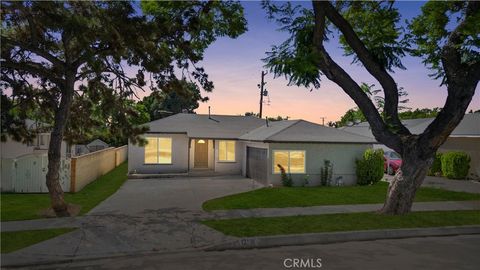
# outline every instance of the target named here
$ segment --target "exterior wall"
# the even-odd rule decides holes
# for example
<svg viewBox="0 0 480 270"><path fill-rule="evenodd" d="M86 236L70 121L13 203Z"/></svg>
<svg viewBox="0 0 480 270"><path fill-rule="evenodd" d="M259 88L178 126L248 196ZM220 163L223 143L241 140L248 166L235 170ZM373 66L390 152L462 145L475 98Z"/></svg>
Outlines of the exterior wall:
<svg viewBox="0 0 480 270"><path fill-rule="evenodd" d="M11 138L7 138L7 142L1 142L0 149L1 147L1 158L17 158L26 155L37 153L46 153L46 149L47 151L50 139L50 133L43 133L38 135L30 145L12 140ZM67 154L67 143L64 141L62 141L61 148L61 153L62 157L70 157L74 151L73 152L74 147L72 146L71 152ZM43 144L40 144L39 136L43 136Z"/></svg>
<svg viewBox="0 0 480 270"><path fill-rule="evenodd" d="M7 138L7 142L1 142L1 157L2 159L9 158L15 158L24 155L28 154L32 154L34 151L36 146L33 145L29 146L26 144L12 140L11 138Z"/></svg>
<svg viewBox="0 0 480 270"><path fill-rule="evenodd" d="M157 174L166 173L183 173L188 171L189 159L189 139L186 134L145 134L146 137L161 137L172 138L172 164L144 164L144 155L145 153L144 148L129 142L128 151L128 169L129 173Z"/></svg>
<svg viewBox="0 0 480 270"><path fill-rule="evenodd" d="M244 153L245 147L244 149L243 142L239 141L236 141L235 146L235 162L227 162L219 161L218 158L218 140L215 140L214 143L215 163L214 168L215 172L229 174L241 174L242 172L242 168Z"/></svg>
<svg viewBox="0 0 480 270"><path fill-rule="evenodd" d="M245 141L242 146L243 150L242 171L242 176L245 176L246 178L247 152L247 147L252 147L259 148L268 149L269 147L268 143L257 142L253 142ZM270 153L271 152L267 151L267 158L271 163L270 158Z"/></svg>
<svg viewBox="0 0 480 270"><path fill-rule="evenodd" d="M344 185L352 185L356 184L355 163L355 159L360 158L366 149L371 148L373 145L365 144L349 144L293 143L269 143L268 166L268 173L269 183L275 185L281 185L281 178L280 174L273 174L273 150L302 150L306 151L306 174L292 174L294 185L302 185L304 177L307 173L309 176L309 186L315 186L320 184L320 171L324 160L326 159L330 160L333 165L333 174L332 181L334 181L340 177Z"/></svg>
<svg viewBox="0 0 480 270"><path fill-rule="evenodd" d="M440 148L438 152L457 151L461 151L465 152L469 155L471 159L470 166L469 177L476 179L480 178L480 137L449 137L446 141Z"/></svg>

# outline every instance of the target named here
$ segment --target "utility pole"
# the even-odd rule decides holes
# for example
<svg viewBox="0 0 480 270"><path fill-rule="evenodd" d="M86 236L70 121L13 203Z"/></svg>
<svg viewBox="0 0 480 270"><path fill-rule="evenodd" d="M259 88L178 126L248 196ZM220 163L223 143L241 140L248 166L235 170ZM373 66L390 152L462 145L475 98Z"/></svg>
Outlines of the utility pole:
<svg viewBox="0 0 480 270"><path fill-rule="evenodd" d="M262 118L263 100L263 97L265 94L264 86L266 85L266 82L264 82L264 77L267 73L264 71L262 71L261 76L261 83L257 85L260 89L260 105L259 114L259 118Z"/></svg>
<svg viewBox="0 0 480 270"><path fill-rule="evenodd" d="M320 117L322 120L322 124L324 127L325 123L325 118L327 117Z"/></svg>

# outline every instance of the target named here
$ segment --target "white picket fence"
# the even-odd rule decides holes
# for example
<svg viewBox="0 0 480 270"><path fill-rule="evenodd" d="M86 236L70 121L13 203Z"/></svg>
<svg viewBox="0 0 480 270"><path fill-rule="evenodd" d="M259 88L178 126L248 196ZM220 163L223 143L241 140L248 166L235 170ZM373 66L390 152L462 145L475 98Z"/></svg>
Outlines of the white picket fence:
<svg viewBox="0 0 480 270"><path fill-rule="evenodd" d="M2 192L31 193L43 193L48 192L46 184L46 177L48 161L47 153L42 153L40 154L31 154L13 159L1 159L1 183L0 187ZM70 177L71 179L70 159L66 158L61 158L60 177L60 183L63 190L67 192L70 191Z"/></svg>

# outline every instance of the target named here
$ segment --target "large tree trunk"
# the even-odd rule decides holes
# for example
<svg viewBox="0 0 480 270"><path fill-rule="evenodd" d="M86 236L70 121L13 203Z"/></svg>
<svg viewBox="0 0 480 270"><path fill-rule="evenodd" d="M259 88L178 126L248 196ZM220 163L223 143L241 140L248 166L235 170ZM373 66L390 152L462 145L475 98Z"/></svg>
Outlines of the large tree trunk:
<svg viewBox="0 0 480 270"><path fill-rule="evenodd" d="M381 212L382 214L400 215L408 213L411 211L412 204L415 197L416 192L423 182L433 161L433 154L425 155L420 155L420 153L424 153L423 149L418 149L422 147L415 142L408 147L405 147L402 157L402 164L400 170L398 170L392 182L390 182L387 193L387 197Z"/></svg>
<svg viewBox="0 0 480 270"><path fill-rule="evenodd" d="M51 200L51 205L57 216L62 217L71 215L68 211L68 206L64 199L64 193L59 181L59 174L61 158L61 149L65 127L66 125L73 97L74 89L74 82L73 78L67 78L67 82L65 86L65 90L62 93L60 104L55 113L54 127L51 133L48 154L48 169L46 177L46 182Z"/></svg>

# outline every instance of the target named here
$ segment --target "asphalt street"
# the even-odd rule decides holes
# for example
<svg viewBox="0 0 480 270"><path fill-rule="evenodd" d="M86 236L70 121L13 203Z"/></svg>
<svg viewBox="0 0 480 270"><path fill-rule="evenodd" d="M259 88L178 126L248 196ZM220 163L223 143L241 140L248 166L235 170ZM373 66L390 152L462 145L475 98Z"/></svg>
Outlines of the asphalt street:
<svg viewBox="0 0 480 270"><path fill-rule="evenodd" d="M478 252L480 245L480 235L462 235L464 236L419 238L354 242L322 245L282 247L266 249L240 250L234 250L219 252L189 252L130 257L121 257L97 260L75 262L66 264L39 266L34 269L180 269L301 269L390 269L478 269L480 262Z"/></svg>

